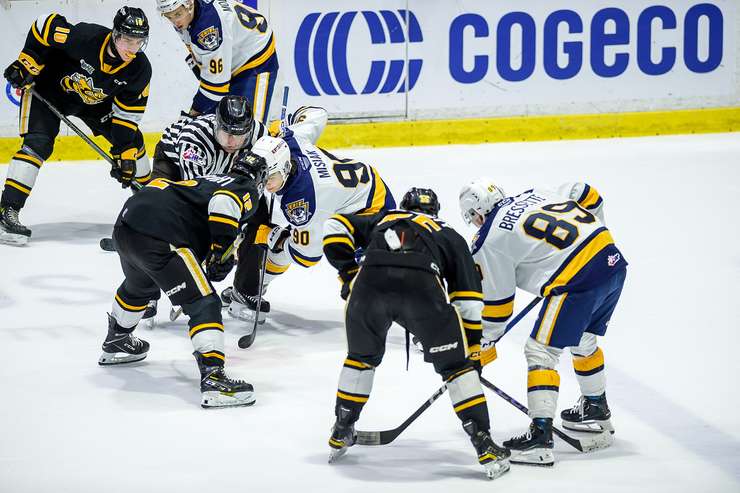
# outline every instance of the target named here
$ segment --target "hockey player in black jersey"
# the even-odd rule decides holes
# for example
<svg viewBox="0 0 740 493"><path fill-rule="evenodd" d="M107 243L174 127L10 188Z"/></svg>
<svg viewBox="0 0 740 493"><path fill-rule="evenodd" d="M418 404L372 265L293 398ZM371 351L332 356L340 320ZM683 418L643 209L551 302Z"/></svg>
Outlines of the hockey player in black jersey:
<svg viewBox="0 0 740 493"><path fill-rule="evenodd" d="M103 135L112 145L110 151L116 163L110 174L126 188L134 180L144 183L149 179L150 166L145 154L143 137L138 127L146 106L151 75L150 63L142 51L148 41L149 25L143 10L124 6L115 15L113 29L90 23L71 24L60 14L42 15L32 24L20 55L4 72L5 77L14 88L25 89L32 85L37 93L56 107L62 114L76 116L83 120L95 135ZM20 132L23 142L21 149L12 157L0 203L0 242L25 245L32 232L20 222L18 215L31 192L42 164L51 156L55 138L59 132L60 119L43 103L26 90L23 94L20 109Z"/></svg>
<svg viewBox="0 0 740 493"><path fill-rule="evenodd" d="M189 317L189 330L201 376L202 407L250 406L255 401L252 385L229 378L224 372L224 331L221 314L221 302L211 283L225 278L235 263L228 251L248 218L254 213L264 184L265 167L263 158L247 153L235 162L229 175L212 175L175 183L165 179L155 179L126 202L115 224L113 238L125 278L117 290L99 364L108 365L140 361L146 357L150 345L132 335L149 302L163 290L174 305L180 305Z"/></svg>
<svg viewBox="0 0 740 493"><path fill-rule="evenodd" d="M375 369L383 360L387 331L394 321L421 340L425 353L425 361L431 362L447 384L454 409L477 452L479 463L483 465L489 478L495 479L509 470L509 451L495 444L490 436L488 408L479 379L482 299L480 278L465 240L436 217L440 206L433 190L413 188L403 198L400 210L385 211L372 215L334 215L325 224L323 247L325 256L338 271L342 282L341 297L347 300L345 317L348 346L348 354L341 371L335 408L336 421L329 441L331 462L342 455L355 441L354 425L371 392ZM364 258L359 266L354 258L357 248L364 248Z"/></svg>

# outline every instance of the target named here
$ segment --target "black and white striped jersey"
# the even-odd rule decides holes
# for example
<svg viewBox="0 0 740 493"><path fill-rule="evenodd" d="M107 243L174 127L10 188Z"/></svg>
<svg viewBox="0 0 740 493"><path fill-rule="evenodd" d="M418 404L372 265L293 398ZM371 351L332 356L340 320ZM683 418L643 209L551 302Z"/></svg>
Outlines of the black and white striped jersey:
<svg viewBox="0 0 740 493"><path fill-rule="evenodd" d="M229 153L222 149L215 137L216 121L215 115L211 114L194 117L183 117L165 129L160 144L165 155L180 168L182 179L186 180L201 176L227 173L239 152ZM267 134L267 130L264 125L255 120L252 138L246 147L250 148L257 139Z"/></svg>

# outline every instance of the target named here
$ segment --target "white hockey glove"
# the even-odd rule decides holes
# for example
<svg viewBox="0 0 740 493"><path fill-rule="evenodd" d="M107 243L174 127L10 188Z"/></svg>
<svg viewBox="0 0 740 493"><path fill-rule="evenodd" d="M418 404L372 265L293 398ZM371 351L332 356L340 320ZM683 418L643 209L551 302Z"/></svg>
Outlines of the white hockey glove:
<svg viewBox="0 0 740 493"><path fill-rule="evenodd" d="M267 248L274 253L279 253L283 251L285 241L290 237L292 230L290 225L284 228L279 226L275 226L269 233L267 237Z"/></svg>

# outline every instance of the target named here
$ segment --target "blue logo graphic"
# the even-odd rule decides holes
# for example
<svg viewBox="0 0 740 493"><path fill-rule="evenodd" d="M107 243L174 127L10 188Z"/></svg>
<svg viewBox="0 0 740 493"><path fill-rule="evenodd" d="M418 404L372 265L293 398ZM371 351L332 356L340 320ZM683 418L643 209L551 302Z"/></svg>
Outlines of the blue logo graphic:
<svg viewBox="0 0 740 493"><path fill-rule="evenodd" d="M354 20L358 13L362 14L369 28L372 45L405 43L407 30L409 43L423 42L423 36L417 19L413 12L405 10L397 10L398 14L390 10L378 11L346 12L342 14L335 12L326 13L321 19L322 13L312 13L306 16L299 27L295 42L294 59L297 76L302 89L309 95L318 96L322 93L329 95L356 95L357 91L353 85L349 73L347 59L348 38ZM401 80L406 72L406 64L404 59L387 60L372 60L369 75L361 94L404 92L412 90L419 77L423 61L419 59L408 59L408 79ZM329 46L331 40L331 65L329 61ZM310 54L309 50L313 38L313 48ZM332 78L332 72L336 81L336 87Z"/></svg>
<svg viewBox="0 0 740 493"><path fill-rule="evenodd" d="M10 83L6 83L5 92L8 100L16 106L20 107L20 91L13 89Z"/></svg>

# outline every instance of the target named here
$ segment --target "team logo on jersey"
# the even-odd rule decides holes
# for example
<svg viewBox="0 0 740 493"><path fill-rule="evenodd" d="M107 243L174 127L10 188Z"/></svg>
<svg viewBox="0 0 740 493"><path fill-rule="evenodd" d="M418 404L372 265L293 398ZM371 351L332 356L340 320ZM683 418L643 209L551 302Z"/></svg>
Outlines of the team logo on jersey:
<svg viewBox="0 0 740 493"><path fill-rule="evenodd" d="M611 267L615 266L620 260L621 259L621 255L619 253L615 253L617 254L607 256L607 260L608 266Z"/></svg>
<svg viewBox="0 0 740 493"><path fill-rule="evenodd" d="M107 96L101 89L95 88L91 77L83 75L79 73L75 73L70 76L65 76L60 82L61 85L65 92L70 92L77 93L85 104L93 105L102 102Z"/></svg>
<svg viewBox="0 0 740 493"><path fill-rule="evenodd" d="M197 35L197 43L206 49L211 50L216 49L220 44L221 40L220 37L220 33L219 29L214 26L210 26L202 31Z"/></svg>
<svg viewBox="0 0 740 493"><path fill-rule="evenodd" d="M291 223L298 225L305 224L310 219L309 205L304 199L300 199L289 203L285 205L286 212L290 219L291 219Z"/></svg>

